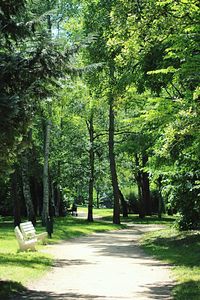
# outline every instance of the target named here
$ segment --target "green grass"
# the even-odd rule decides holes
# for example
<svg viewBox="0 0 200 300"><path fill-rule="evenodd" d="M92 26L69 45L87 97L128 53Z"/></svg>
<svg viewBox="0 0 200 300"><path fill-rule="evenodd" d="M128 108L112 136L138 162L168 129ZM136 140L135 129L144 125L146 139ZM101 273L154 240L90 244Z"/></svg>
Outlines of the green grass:
<svg viewBox="0 0 200 300"><path fill-rule="evenodd" d="M147 216L144 218L142 219L138 217L140 216L133 214L131 214L126 218L121 217L121 221L124 222L136 224L160 224L167 225L171 226L175 221L176 220L176 216L173 216L163 215L162 218L158 218L158 216L157 215Z"/></svg>
<svg viewBox="0 0 200 300"><path fill-rule="evenodd" d="M130 215L126 218L120 217L122 223L144 224L160 224L167 225L171 226L175 221L177 217L175 216L173 216L163 215L161 219L159 219L157 215L147 216L146 217L142 219L138 217L138 214L128 214ZM102 209L93 208L93 212L94 216L98 217L102 217L102 220L107 221L111 221L112 223L113 217L113 209L104 208ZM87 213L87 208L85 207L80 207L79 209L78 207L78 212L82 212Z"/></svg>
<svg viewBox="0 0 200 300"><path fill-rule="evenodd" d="M52 259L50 256L42 254L41 252L18 252L18 245L14 234L14 230L13 223L10 218L5 218L0 224L0 288L0 299L7 299L11 292L19 291L24 289L23 286L26 282L28 277L34 279L43 274L52 264ZM42 245L38 245L38 249L41 249Z"/></svg>
<svg viewBox="0 0 200 300"><path fill-rule="evenodd" d="M100 217L104 217L108 216L112 218L113 210L114 209L104 208L93 208L93 214L95 218L95 216ZM79 213L84 212L86 214L87 214L88 208L86 207L78 207L78 213L81 212Z"/></svg>
<svg viewBox="0 0 200 300"><path fill-rule="evenodd" d="M146 217L142 219L137 216L139 215L133 214L129 214L129 216L125 218L121 216L120 218L122 223L126 223L141 224L159 224L168 225L170 226L174 223L176 219L176 217L169 216L165 215L160 219L156 215L150 216L146 216ZM112 215L106 215L102 217L102 220L108 221L112 221Z"/></svg>
<svg viewBox="0 0 200 300"><path fill-rule="evenodd" d="M180 232L172 228L168 228L168 229L146 234L141 242L142 246L148 253L157 257L158 259L166 261L172 265L172 273L177 283L173 290L173 295L175 300L200 300L200 231Z"/></svg>
<svg viewBox="0 0 200 300"><path fill-rule="evenodd" d="M14 234L14 230L12 218L3 218L0 223L0 299L8 299L10 294L23 290L28 278L29 280L38 278L52 266L53 258L48 255L39 251L45 247L41 244L37 245L37 251L35 252L30 251L26 252L18 252L18 245ZM80 219L69 217L55 218L54 223L54 231L51 239L47 239L49 244L58 243L62 240L78 237L82 235L87 235L96 232L100 232L119 229L124 227L101 222L96 222L90 223L83 219ZM37 234L45 229L38 225L36 227Z"/></svg>

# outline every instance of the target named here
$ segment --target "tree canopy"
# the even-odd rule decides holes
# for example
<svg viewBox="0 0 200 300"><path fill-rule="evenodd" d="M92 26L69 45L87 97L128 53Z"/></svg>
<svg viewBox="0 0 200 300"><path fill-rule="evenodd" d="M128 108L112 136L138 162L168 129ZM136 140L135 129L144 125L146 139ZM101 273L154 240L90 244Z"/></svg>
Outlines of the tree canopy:
<svg viewBox="0 0 200 300"><path fill-rule="evenodd" d="M0 181L0 214L11 214L14 208L16 221L25 213L33 221L37 216L64 215L68 207L74 202L79 205L88 205L88 220L93 221L92 207L102 205L113 207L113 223L120 223L120 212L126 215L131 212L138 213L141 218L156 213L160 218L163 212L179 214L178 225L180 229L192 229L200 227L200 134L199 106L200 28L199 2L195 0L159 0L143 1L111 0L69 1L63 0L21 1L0 1L0 144L0 162L1 166Z"/></svg>

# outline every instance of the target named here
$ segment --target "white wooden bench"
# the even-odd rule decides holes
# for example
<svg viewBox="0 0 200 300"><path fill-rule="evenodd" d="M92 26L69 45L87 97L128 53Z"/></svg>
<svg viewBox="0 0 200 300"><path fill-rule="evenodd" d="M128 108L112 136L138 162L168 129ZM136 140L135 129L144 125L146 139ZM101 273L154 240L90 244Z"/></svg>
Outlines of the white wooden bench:
<svg viewBox="0 0 200 300"><path fill-rule="evenodd" d="M44 241L47 237L47 232L43 232L43 233L36 234L36 231L31 221L26 221L28 222L20 223L20 229L22 234L25 241L27 241L31 239L42 240L44 243Z"/></svg>
<svg viewBox="0 0 200 300"><path fill-rule="evenodd" d="M24 240L24 238L21 231L20 230L18 226L16 226L14 230L15 232L16 238L18 242L20 250L22 251L26 251L26 250L30 249L34 251L37 249L35 249L35 245L37 241L37 239L36 238L32 238L28 240Z"/></svg>

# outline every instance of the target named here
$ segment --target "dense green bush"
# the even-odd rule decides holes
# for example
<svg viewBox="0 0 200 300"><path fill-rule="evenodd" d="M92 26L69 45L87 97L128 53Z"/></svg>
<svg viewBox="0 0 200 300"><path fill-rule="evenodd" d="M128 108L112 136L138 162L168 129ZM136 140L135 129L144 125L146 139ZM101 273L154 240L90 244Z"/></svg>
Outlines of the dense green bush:
<svg viewBox="0 0 200 300"><path fill-rule="evenodd" d="M177 225L180 230L200 229L200 202L198 189L195 188L194 178L190 176L180 176L174 181L175 187L172 189L173 193L172 198L175 198L175 201L177 209L180 214L180 216L177 221Z"/></svg>
<svg viewBox="0 0 200 300"><path fill-rule="evenodd" d="M138 198L134 192L130 192L126 197L128 201L129 213L135 213L135 214L139 213L139 203Z"/></svg>

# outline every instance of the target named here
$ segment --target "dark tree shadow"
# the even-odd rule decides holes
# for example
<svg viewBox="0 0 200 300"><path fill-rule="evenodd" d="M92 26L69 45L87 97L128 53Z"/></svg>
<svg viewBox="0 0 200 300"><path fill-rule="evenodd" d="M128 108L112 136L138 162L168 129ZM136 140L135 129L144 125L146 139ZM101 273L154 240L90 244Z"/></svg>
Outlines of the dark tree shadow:
<svg viewBox="0 0 200 300"><path fill-rule="evenodd" d="M200 298L200 282L199 280L197 281L190 280L190 281L180 284L176 285L174 289L173 288L174 299L177 300L199 300Z"/></svg>
<svg viewBox="0 0 200 300"><path fill-rule="evenodd" d="M61 268L65 266L71 266L75 265L73 266L78 265L76 266L84 265L93 264L87 261L88 260L74 259L70 260L66 259L56 259L55 261L54 259L53 266L54 267Z"/></svg>
<svg viewBox="0 0 200 300"><path fill-rule="evenodd" d="M173 299L171 295L172 294L172 290L174 286L173 284L164 282L162 284L152 285L145 285L141 287L144 289L144 292L138 293L138 298L139 300L142 295L143 299L145 296L147 299L162 300L160 299L166 300Z"/></svg>
<svg viewBox="0 0 200 300"><path fill-rule="evenodd" d="M36 291L25 288L23 285L17 282L11 281L0 281L0 299L3 300L25 300L29 299L34 300L41 300L41 299L45 300L52 299L61 300L68 299L73 300L82 299L86 299L90 300L95 299L103 299L107 297L101 295L97 295L83 294L76 292L58 293L42 291ZM115 299L117 298L112 298Z"/></svg>
<svg viewBox="0 0 200 300"><path fill-rule="evenodd" d="M16 293L26 292L27 291L26 289L21 283L13 281L0 280L0 299L4 300L8 299L12 299L10 298L12 295L16 295Z"/></svg>

